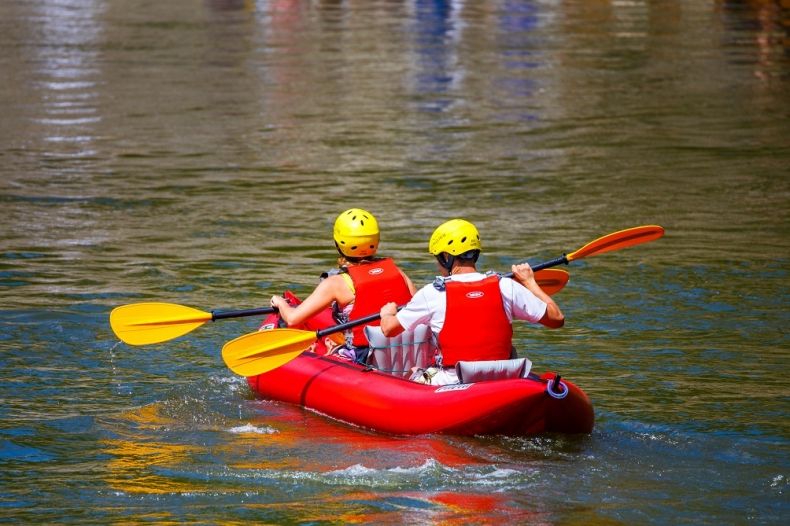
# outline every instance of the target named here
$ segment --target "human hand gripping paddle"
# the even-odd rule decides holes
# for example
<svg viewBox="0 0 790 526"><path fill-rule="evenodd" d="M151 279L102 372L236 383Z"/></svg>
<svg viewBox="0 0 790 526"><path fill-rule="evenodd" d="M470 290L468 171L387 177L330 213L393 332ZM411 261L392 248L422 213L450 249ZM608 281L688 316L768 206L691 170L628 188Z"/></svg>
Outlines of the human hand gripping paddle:
<svg viewBox="0 0 790 526"><path fill-rule="evenodd" d="M325 336L380 319L380 314L376 313L363 318L314 332L294 329L274 329L247 334L226 343L222 350L223 360L232 371L243 376L255 376L272 370L294 359L316 341ZM655 240L664 235L664 228L654 225L648 225L623 230L606 235L591 242L571 253L533 267L536 273L536 279L543 269L581 259ZM567 273L565 273L565 280L559 288L555 288L553 292L560 290L567 282ZM551 294L548 288L543 288L547 293Z"/></svg>

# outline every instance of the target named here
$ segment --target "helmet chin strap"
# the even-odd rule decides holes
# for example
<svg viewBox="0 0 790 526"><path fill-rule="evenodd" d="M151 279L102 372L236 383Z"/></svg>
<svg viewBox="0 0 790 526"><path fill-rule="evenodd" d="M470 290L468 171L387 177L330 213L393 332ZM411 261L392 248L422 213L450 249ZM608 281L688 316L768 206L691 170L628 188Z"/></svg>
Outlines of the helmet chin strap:
<svg viewBox="0 0 790 526"><path fill-rule="evenodd" d="M452 271L452 268L455 261L456 257L444 252L437 255L436 258L440 266L446 270L449 275Z"/></svg>
<svg viewBox="0 0 790 526"><path fill-rule="evenodd" d="M446 270L451 275L453 267L456 260L465 261L471 261L476 263L480 254L480 250L471 250L456 256L443 252L435 256L440 266Z"/></svg>

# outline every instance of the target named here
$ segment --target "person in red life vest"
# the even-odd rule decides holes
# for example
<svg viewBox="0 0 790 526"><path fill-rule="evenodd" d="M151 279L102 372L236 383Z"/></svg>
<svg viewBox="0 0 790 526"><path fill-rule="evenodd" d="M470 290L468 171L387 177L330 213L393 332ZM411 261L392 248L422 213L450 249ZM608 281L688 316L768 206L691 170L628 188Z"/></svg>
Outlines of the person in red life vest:
<svg viewBox="0 0 790 526"><path fill-rule="evenodd" d="M376 257L380 238L378 223L370 212L357 208L353 208L340 213L334 224L333 235L336 248L340 254L337 268L323 274L320 282L313 292L300 304L293 306L281 296L276 295L271 298L271 305L278 309L279 314L289 327L297 326L331 306L336 323L344 323L378 312L386 302L405 304L414 294L415 288L412 282L391 258ZM367 357L368 343L363 331L363 326L358 326L345 333L345 343L331 352L362 362Z"/></svg>
<svg viewBox="0 0 790 526"><path fill-rule="evenodd" d="M441 275L432 283L419 290L404 308L398 311L395 303L389 302L381 308L381 330L387 336L395 336L420 324L429 324L436 338L438 350L435 366L411 378L434 386L459 383L454 368L455 362L510 359L513 351L511 322L514 318L541 324L550 328L563 327L564 315L553 299L540 288L529 264L512 265L513 279L493 274L481 274L475 268L482 247L478 231L472 223L462 219L453 219L442 224L433 233L429 242L429 252L436 257Z"/></svg>

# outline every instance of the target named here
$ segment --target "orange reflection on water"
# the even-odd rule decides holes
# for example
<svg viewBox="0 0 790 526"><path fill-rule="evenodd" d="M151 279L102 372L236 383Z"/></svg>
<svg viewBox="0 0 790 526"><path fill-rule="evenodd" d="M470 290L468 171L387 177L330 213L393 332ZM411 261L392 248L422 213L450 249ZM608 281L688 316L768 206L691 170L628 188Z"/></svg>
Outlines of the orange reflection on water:
<svg viewBox="0 0 790 526"><path fill-rule="evenodd" d="M177 421L171 417L163 415L161 411L162 405L157 403L144 406L131 411L128 411L121 414L121 418L125 421L133 423L138 427L146 429L157 428L176 425Z"/></svg>
<svg viewBox="0 0 790 526"><path fill-rule="evenodd" d="M114 489L128 493L149 494L158 494L180 492L201 492L209 490L208 486L152 473L152 467L174 467L189 462L193 454L202 451L200 447L156 441L151 441L144 435L113 439L107 439L100 441L104 451L111 459L106 463L107 473L104 480ZM153 404L122 414L123 419L142 429L163 428L177 424L173 419L161 414L161 404Z"/></svg>
<svg viewBox="0 0 790 526"><path fill-rule="evenodd" d="M132 440L105 440L101 442L105 452L113 458L108 461L105 480L113 489L129 493L158 494L180 492L200 492L209 490L208 486L188 481L175 480L170 477L157 475L151 472L152 466L173 467L187 461L191 455L200 449L190 446L157 442L140 442Z"/></svg>
<svg viewBox="0 0 790 526"><path fill-rule="evenodd" d="M245 507L253 509L287 509L290 516L302 522L322 522L348 524L400 525L405 524L467 525L508 524L549 524L548 520L542 519L541 513L523 509L513 502L509 494L485 494L466 492L445 492L430 494L411 491L407 492L371 492L354 491L340 495L317 495L308 501L303 500L286 503L250 504Z"/></svg>
<svg viewBox="0 0 790 526"><path fill-rule="evenodd" d="M512 502L511 495L498 493L488 494L453 492L443 492L432 496L427 500L444 505L432 515L432 520L436 523L445 525L478 524L497 524L505 520L512 523L542 524L539 513L530 510L526 510Z"/></svg>

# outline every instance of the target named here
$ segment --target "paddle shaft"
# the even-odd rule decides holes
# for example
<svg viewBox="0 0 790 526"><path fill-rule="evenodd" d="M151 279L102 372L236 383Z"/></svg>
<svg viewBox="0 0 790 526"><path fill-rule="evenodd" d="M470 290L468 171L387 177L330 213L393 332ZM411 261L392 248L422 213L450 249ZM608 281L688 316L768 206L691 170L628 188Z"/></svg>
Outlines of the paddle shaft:
<svg viewBox="0 0 790 526"><path fill-rule="evenodd" d="M573 260L579 259L597 254L619 249L653 240L663 235L663 228L656 226L642 226L612 233L597 239L576 251L534 266L532 270L536 272L548 268L568 263ZM375 313L368 316L320 330L315 333L317 339L333 333L339 332L380 319L380 313ZM212 314L212 319L219 319L227 317L244 316L274 312L270 309L255 309L244 311ZM515 275L511 272L502 276L511 278ZM404 306L398 306L399 310Z"/></svg>
<svg viewBox="0 0 790 526"><path fill-rule="evenodd" d="M316 332L316 338L319 339L325 336L348 329L380 319L380 313L375 313L364 317L341 324L323 329ZM536 267L537 270L550 266L554 266L567 262L564 257L539 265L540 269ZM512 277L514 273L510 273L504 276L507 277ZM399 311L406 305L402 305L397 307Z"/></svg>
<svg viewBox="0 0 790 526"><path fill-rule="evenodd" d="M566 264L566 265L570 262L564 254L563 256L540 264L531 267L534 272L548 268L554 267L559 265ZM502 275L503 277L512 278L514 275L513 271Z"/></svg>
<svg viewBox="0 0 790 526"><path fill-rule="evenodd" d="M570 262L564 254L563 256L540 264L536 265L531 269L535 272L544 269L549 268L560 265L565 264L567 265Z"/></svg>
<svg viewBox="0 0 790 526"><path fill-rule="evenodd" d="M271 314L278 311L273 307L264 307L266 308L247 309L247 310L211 312L211 321L230 318L252 316L266 314Z"/></svg>
<svg viewBox="0 0 790 526"><path fill-rule="evenodd" d="M299 355L313 343L324 336L381 319L380 312L368 316L314 332L291 329L275 329L247 334L225 344L222 351L223 358L230 369L243 376L254 376L281 366ZM536 271L563 264L590 256L624 248L657 239L663 235L664 231L662 227L655 225L646 225L612 233L597 239L574 252L538 265L532 268ZM567 282L567 278L561 282L560 288ZM262 313L258 309L247 312Z"/></svg>
<svg viewBox="0 0 790 526"><path fill-rule="evenodd" d="M376 313L364 317L341 324L329 327L316 332L316 338L319 339L325 336L339 332L380 319L382 314ZM398 306L399 311L404 306Z"/></svg>

